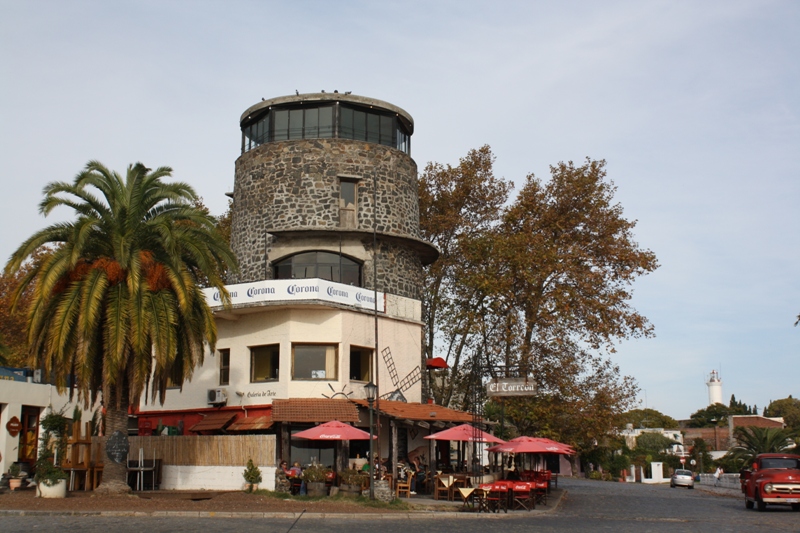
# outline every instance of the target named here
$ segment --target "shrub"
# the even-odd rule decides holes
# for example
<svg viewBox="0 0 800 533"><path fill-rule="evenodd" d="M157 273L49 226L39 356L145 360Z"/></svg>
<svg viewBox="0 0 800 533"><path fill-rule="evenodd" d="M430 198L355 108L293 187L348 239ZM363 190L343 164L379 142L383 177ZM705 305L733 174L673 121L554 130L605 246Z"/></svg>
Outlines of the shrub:
<svg viewBox="0 0 800 533"><path fill-rule="evenodd" d="M324 483L326 480L328 475L331 471L330 469L320 466L312 466L305 469L302 474L302 479L308 483L320 482Z"/></svg>
<svg viewBox="0 0 800 533"><path fill-rule="evenodd" d="M254 465L251 457L248 461L246 468L243 473L243 476L246 482L250 484L257 484L262 481L262 477L260 469Z"/></svg>

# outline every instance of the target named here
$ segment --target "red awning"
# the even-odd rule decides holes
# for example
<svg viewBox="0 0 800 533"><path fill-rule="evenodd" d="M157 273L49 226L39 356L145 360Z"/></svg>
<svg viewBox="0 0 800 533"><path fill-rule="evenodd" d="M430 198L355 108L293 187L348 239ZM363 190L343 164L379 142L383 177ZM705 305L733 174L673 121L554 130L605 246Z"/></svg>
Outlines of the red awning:
<svg viewBox="0 0 800 533"><path fill-rule="evenodd" d="M236 416L236 412L226 411L221 412L216 412L206 415L204 419L191 427L189 431L195 432L208 431L216 431L224 429L231 420Z"/></svg>

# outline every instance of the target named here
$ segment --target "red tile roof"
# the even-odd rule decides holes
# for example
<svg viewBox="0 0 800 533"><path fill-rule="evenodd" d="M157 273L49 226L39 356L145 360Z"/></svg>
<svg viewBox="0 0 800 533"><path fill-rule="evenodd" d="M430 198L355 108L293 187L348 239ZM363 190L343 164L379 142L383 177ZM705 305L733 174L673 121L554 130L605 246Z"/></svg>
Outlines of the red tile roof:
<svg viewBox="0 0 800 533"><path fill-rule="evenodd" d="M244 417L233 422L227 429L227 431L248 431L268 429L272 426L273 421L271 416L267 415L268 416Z"/></svg>
<svg viewBox="0 0 800 533"><path fill-rule="evenodd" d="M275 399L272 403L272 419L276 422L327 422L335 420L343 422L359 422L358 410L355 404L350 400L317 398L295 398L293 399Z"/></svg>
<svg viewBox="0 0 800 533"><path fill-rule="evenodd" d="M206 431L215 431L224 429L227 424L236 416L236 412L226 411L221 411L205 415L204 419L191 427L189 431L195 432Z"/></svg>
<svg viewBox="0 0 800 533"><path fill-rule="evenodd" d="M394 418L416 421L437 422L435 421L466 423L472 422L474 416L470 413L451 409L440 405L423 403L409 403L387 400L380 400L376 403L376 407L383 413ZM363 407L368 407L368 402L365 400L354 400L352 401Z"/></svg>

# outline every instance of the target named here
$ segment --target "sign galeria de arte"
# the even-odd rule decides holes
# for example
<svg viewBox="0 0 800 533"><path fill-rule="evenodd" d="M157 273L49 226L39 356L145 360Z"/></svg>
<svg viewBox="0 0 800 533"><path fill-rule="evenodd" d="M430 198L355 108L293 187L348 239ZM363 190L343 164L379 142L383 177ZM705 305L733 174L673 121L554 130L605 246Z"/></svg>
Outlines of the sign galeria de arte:
<svg viewBox="0 0 800 533"><path fill-rule="evenodd" d="M298 280L264 280L256 282L238 284L225 286L229 293L232 305L236 305L270 302L303 301L318 300L341 304L368 310L374 310L376 301L375 292L364 288L314 278ZM221 301L219 291L212 289L204 289L204 293L209 306L213 308L221 306ZM377 291L377 307L379 312L385 312L385 293Z"/></svg>
<svg viewBox="0 0 800 533"><path fill-rule="evenodd" d="M488 397L532 396L536 394L536 383L530 378L495 378L486 385L487 393Z"/></svg>

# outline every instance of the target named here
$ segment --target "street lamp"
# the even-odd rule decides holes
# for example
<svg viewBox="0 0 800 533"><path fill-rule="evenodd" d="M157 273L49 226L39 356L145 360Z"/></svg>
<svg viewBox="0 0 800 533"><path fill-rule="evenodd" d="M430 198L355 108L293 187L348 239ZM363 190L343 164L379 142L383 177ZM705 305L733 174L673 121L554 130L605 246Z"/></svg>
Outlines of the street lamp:
<svg viewBox="0 0 800 533"><path fill-rule="evenodd" d="M370 477L369 494L370 500L374 500L374 460L373 437L374 428L373 421L373 402L375 401L377 392L377 386L371 381L364 387L369 407L369 473Z"/></svg>

